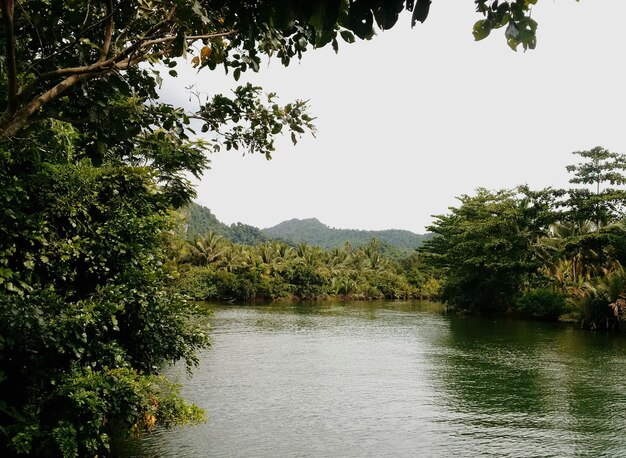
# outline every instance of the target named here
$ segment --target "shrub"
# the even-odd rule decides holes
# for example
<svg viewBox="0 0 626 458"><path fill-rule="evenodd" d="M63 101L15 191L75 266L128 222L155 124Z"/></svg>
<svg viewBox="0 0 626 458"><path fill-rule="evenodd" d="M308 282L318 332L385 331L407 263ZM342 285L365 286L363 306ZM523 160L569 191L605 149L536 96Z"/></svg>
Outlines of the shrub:
<svg viewBox="0 0 626 458"><path fill-rule="evenodd" d="M516 305L517 310L525 316L537 319L550 320L556 320L561 315L567 312L566 300L564 294L551 288L539 288L525 293L517 300Z"/></svg>

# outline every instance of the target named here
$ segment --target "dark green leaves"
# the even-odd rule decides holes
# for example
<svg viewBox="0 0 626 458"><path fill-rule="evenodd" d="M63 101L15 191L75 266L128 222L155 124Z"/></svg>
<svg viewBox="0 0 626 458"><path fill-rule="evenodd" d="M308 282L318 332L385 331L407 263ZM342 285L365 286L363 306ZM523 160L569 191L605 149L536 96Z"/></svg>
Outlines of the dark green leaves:
<svg viewBox="0 0 626 458"><path fill-rule="evenodd" d="M486 24L486 20L479 20L474 24L473 29L473 35L475 40L477 41L481 40L485 38L490 34L491 30Z"/></svg>
<svg viewBox="0 0 626 458"><path fill-rule="evenodd" d="M184 403L172 392L182 410L176 411L171 404L172 397L159 391L156 377L151 376L164 362L182 359L191 366L194 362L194 350L207 344L206 330L191 307L180 297L164 288L170 273L164 267L163 238L170 226L167 184L157 176L179 171L190 159L188 152L180 149L180 137L173 136L170 151L163 150L165 133L161 129L151 136L153 167L107 163L96 165L87 159L74 160L71 145L66 143L66 155L56 157L47 150L44 161L20 156L19 162L0 160L0 198L4 203L4 214L10 211L16 218L12 223L5 218L0 226L0 354L5 380L0 380L0 404L20 414L2 418L7 434L0 435L0 447L5 451L28 452L30 456L90 456L109 453L109 422L118 423L121 432L129 434L134 424L138 432L154 424L199 419L198 410ZM39 421L42 410L46 412L46 421ZM20 177L19 187L12 177ZM15 148L24 148L15 141Z"/></svg>
<svg viewBox="0 0 626 458"><path fill-rule="evenodd" d="M490 3L486 0L475 0L476 8L478 12L482 13L485 18L476 22L473 28L473 34L476 41L481 40L487 37L493 29L497 29L507 26L505 32L505 36L508 46L513 50L517 50L518 45L522 45L524 50L536 48L536 35L537 23L530 16L531 8L536 2L536 0L522 0L500 1L496 0Z"/></svg>
<svg viewBox="0 0 626 458"><path fill-rule="evenodd" d="M355 38L353 33L349 31L345 30L341 30L340 34L344 41L345 41L348 43L353 43L355 42Z"/></svg>
<svg viewBox="0 0 626 458"><path fill-rule="evenodd" d="M513 303L514 299L527 275L531 274L537 266L531 255L531 246L535 238L533 228L535 222L528 216L523 203L512 191L491 192L482 188L473 196L460 196L461 206L451 209L451 214L438 216L434 225L428 229L437 235L426 243L422 250L426 263L443 270L447 276L444 286L444 296L452 308L478 313L504 313Z"/></svg>
<svg viewBox="0 0 626 458"><path fill-rule="evenodd" d="M309 21L313 26L315 28L318 35L323 35L328 31L333 30L340 14L342 0L323 0L316 2L305 2L311 6L316 5Z"/></svg>
<svg viewBox="0 0 626 458"><path fill-rule="evenodd" d="M413 27L418 21L423 23L428 17L431 0L416 0L413 11L411 23Z"/></svg>
<svg viewBox="0 0 626 458"><path fill-rule="evenodd" d="M373 25L374 17L367 0L355 0L350 7L348 15L348 28L354 32L356 36L362 39L371 39L374 35Z"/></svg>
<svg viewBox="0 0 626 458"><path fill-rule="evenodd" d="M238 87L234 92L235 98L229 98L222 95L217 95L208 103L203 106L199 114L200 119L204 120L203 132L211 132L214 136L213 140L216 145L223 144L227 150L233 149L237 150L242 149L263 154L269 159L275 149L274 136L286 131L290 132L292 141L295 144L300 136L308 131L314 134L315 130L312 117L308 113L307 102L299 101L285 105L283 108L274 102L275 94L268 94L265 101L261 97L261 88L248 84Z"/></svg>
<svg viewBox="0 0 626 458"><path fill-rule="evenodd" d="M379 27L383 30L391 29L396 23L400 14L404 8L404 0L390 0L392 1L380 2L374 5L373 10L376 21Z"/></svg>

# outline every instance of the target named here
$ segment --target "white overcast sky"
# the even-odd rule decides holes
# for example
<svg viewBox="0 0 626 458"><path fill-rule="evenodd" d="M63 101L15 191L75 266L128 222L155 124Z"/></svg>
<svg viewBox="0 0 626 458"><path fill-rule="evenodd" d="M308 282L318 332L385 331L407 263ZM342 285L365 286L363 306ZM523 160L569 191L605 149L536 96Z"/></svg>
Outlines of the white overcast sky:
<svg viewBox="0 0 626 458"><path fill-rule="evenodd" d="M306 137L294 148L285 136L271 160L230 151L211 155L212 167L197 185L198 202L210 208L223 223L242 222L264 228L292 218L316 217L331 227L365 229L405 228L421 234L432 220L431 215L444 213L457 202L455 196L472 193L478 186L496 190L527 183L534 188L567 185L568 176L564 166L578 161L571 153L601 145L615 152L626 153L626 40L624 36L626 0L540 0L531 14L539 23L537 49L515 53L508 48L501 29L479 43L472 40L472 24L480 18L471 0L433 0L428 20L411 30L407 14L391 31L380 32L372 41L341 45L338 56L330 49L313 50L286 69L274 60L257 74L244 74L238 84L220 70L212 72L178 68L179 77L164 84L164 100L181 104L189 102L184 86L194 84L205 94L225 93L247 80L279 95L281 103L308 98L318 131L316 138Z"/></svg>

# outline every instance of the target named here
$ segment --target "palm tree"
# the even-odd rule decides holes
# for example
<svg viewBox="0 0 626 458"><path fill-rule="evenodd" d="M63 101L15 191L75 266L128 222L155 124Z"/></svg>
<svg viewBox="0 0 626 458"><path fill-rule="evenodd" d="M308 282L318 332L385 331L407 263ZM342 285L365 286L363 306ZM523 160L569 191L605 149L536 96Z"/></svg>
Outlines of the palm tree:
<svg viewBox="0 0 626 458"><path fill-rule="evenodd" d="M249 248L238 244L229 244L220 259L218 265L219 268L227 271L228 272L232 272L239 268L244 267L250 264L250 252Z"/></svg>
<svg viewBox="0 0 626 458"><path fill-rule="evenodd" d="M543 271L553 278L561 278L561 282L565 282L565 273L563 269L566 265L570 270L570 283L580 283L580 279L591 276L594 272L594 265L588 261L598 258L598 253L590 249L585 248L574 242L582 236L595 232L596 225L592 221L572 222L556 222L550 225L546 235L538 240L535 246L535 253L544 264Z"/></svg>
<svg viewBox="0 0 626 458"><path fill-rule="evenodd" d="M194 238L188 246L189 252L189 262L195 265L208 265L221 259L226 251L228 245L223 236L211 231L202 236L195 236Z"/></svg>

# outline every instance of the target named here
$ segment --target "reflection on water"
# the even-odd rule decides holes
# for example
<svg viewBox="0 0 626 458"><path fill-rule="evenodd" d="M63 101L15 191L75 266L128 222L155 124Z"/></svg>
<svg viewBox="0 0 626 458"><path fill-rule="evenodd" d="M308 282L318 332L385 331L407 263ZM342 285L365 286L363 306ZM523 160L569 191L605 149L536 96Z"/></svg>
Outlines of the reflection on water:
<svg viewBox="0 0 626 458"><path fill-rule="evenodd" d="M201 363L192 380L186 380L183 368L172 368L169 373L184 382L184 395L207 410L210 420L201 426L154 432L129 452L129 456L161 457L288 456L310 457L413 456L626 456L626 341L623 337L590 333L543 323L483 320L446 316L433 310L432 303L380 303L292 304L255 307L214 307L213 347L201 355Z"/></svg>

